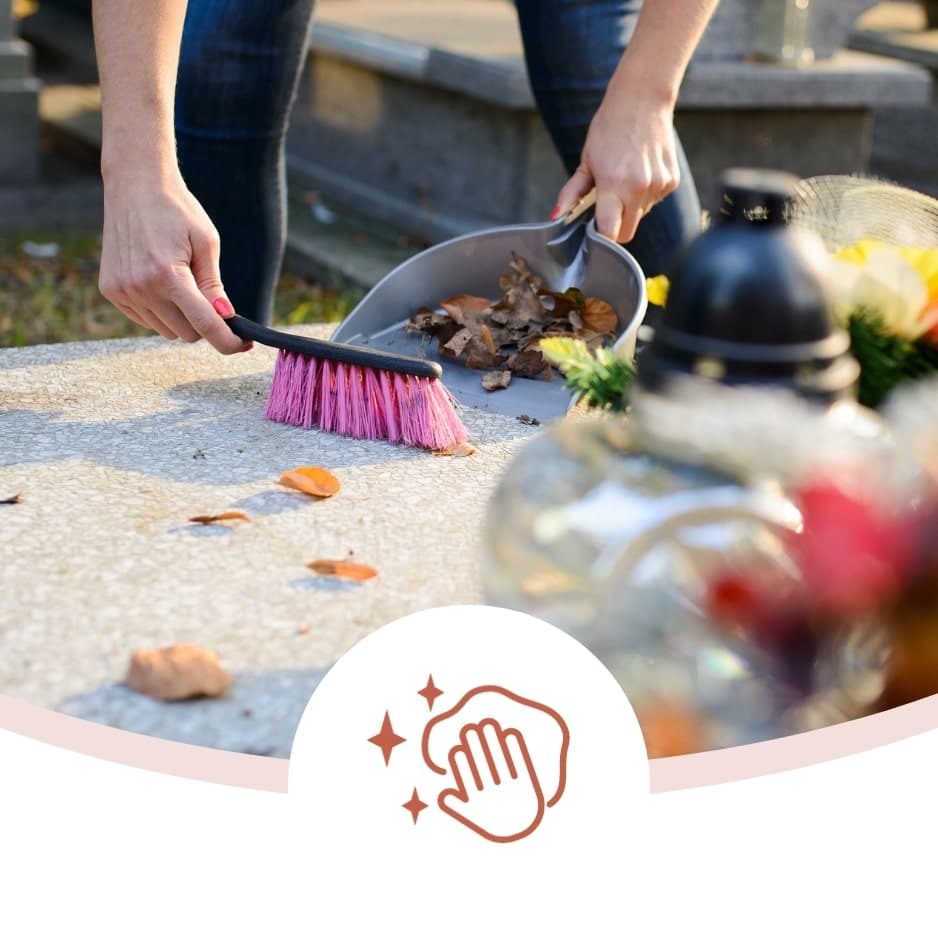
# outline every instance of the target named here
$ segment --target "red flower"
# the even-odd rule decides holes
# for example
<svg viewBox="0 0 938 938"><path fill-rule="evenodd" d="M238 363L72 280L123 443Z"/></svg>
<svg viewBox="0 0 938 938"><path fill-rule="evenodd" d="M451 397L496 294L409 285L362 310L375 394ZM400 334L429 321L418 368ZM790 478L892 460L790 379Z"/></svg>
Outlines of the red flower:
<svg viewBox="0 0 938 938"><path fill-rule="evenodd" d="M880 511L872 504L848 494L834 484L822 482L802 489L798 497L804 521L803 531L793 539L792 549L801 569L805 590L816 606L830 612L848 613L874 607L900 589L911 562L914 544L909 525Z"/></svg>

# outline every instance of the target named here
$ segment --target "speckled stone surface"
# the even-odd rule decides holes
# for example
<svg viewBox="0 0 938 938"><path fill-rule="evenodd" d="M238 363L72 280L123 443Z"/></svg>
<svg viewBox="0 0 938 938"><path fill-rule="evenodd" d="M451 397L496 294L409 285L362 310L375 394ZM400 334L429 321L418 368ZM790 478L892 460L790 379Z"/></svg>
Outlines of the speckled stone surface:
<svg viewBox="0 0 938 938"><path fill-rule="evenodd" d="M223 358L205 344L187 345L155 338L0 350L0 500L19 493L23 503L0 507L0 692L104 724L195 744L286 757L300 714L319 677L340 654L371 631L407 613L432 606L482 601L478 570L479 535L487 499L502 470L534 430L509 417L466 410L464 420L479 451L469 458L447 458L384 443L366 442L271 423L262 418L275 352L259 347L249 354ZM230 697L219 700L162 705L122 686L131 651L190 641L215 650L237 679ZM280 472L301 465L321 465L336 473L344 488L332 499L317 501L277 485ZM380 576L361 585L316 577L304 564L319 558L344 558L352 550L355 560L377 567ZM232 509L247 512L252 522L206 527L187 524L188 517ZM323 336L323 326L299 330Z"/></svg>

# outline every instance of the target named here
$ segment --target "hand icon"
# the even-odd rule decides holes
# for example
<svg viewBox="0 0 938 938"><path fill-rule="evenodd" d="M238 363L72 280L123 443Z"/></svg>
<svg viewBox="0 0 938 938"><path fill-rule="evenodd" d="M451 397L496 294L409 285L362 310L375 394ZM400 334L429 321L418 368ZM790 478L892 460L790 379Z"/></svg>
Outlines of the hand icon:
<svg viewBox="0 0 938 938"><path fill-rule="evenodd" d="M460 743L449 751L449 764L455 787L444 790L439 794L438 805L442 811L489 840L503 843L519 840L531 833L541 823L545 810L545 799L523 736L517 729L503 729L495 719L485 719L477 723L464 725L459 735Z"/></svg>

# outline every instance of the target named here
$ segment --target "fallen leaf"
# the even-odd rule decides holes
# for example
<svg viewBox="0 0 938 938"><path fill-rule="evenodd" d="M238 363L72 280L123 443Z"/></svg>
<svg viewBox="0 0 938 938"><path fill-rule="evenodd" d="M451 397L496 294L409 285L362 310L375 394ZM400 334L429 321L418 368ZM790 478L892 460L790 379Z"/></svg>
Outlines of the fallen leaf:
<svg viewBox="0 0 938 938"><path fill-rule="evenodd" d="M223 695L231 686L233 679L224 669L215 653L195 645L179 644L156 650L137 650L132 655L126 682L133 690L158 700L177 701L201 697L215 697Z"/></svg>
<svg viewBox="0 0 938 938"><path fill-rule="evenodd" d="M424 332L432 335L452 324L453 320L448 316L443 315L425 307L419 310L411 319L407 327L408 331Z"/></svg>
<svg viewBox="0 0 938 938"><path fill-rule="evenodd" d="M440 348L441 353L455 357L462 355L467 345L474 338L471 331L467 328L461 328L444 344Z"/></svg>
<svg viewBox="0 0 938 938"><path fill-rule="evenodd" d="M538 294L544 298L549 298L554 302L550 310L554 318L563 318L567 316L573 311L582 309L585 301L582 291L576 288L571 288L562 293L542 290Z"/></svg>
<svg viewBox="0 0 938 938"><path fill-rule="evenodd" d="M282 474L279 480L280 485L320 498L328 498L340 492L340 481L326 469L319 467L301 467Z"/></svg>
<svg viewBox="0 0 938 938"><path fill-rule="evenodd" d="M450 448L433 451L433 455L440 456L464 457L473 455L477 453L477 449L467 442L464 442Z"/></svg>
<svg viewBox="0 0 938 938"><path fill-rule="evenodd" d="M536 418L533 418L526 414L522 414L517 418L519 422L525 425L534 426L540 426L540 420Z"/></svg>
<svg viewBox="0 0 938 938"><path fill-rule="evenodd" d="M22 497L18 493L7 498L0 500L0 505L12 505L22 503L23 501Z"/></svg>
<svg viewBox="0 0 938 938"><path fill-rule="evenodd" d="M481 338L472 338L466 347L464 364L468 368L475 370L485 370L493 368L503 363L506 357L495 354L489 349Z"/></svg>
<svg viewBox="0 0 938 938"><path fill-rule="evenodd" d="M192 523L207 525L220 522L237 520L247 522L251 520L247 515L239 511L230 511L215 515L202 515L193 517L187 520Z"/></svg>
<svg viewBox="0 0 938 938"><path fill-rule="evenodd" d="M605 335L615 334L618 328L618 317L614 309L609 303L597 298L587 298L581 313L583 327L592 332Z"/></svg>
<svg viewBox="0 0 938 938"><path fill-rule="evenodd" d="M482 385L485 390L490 392L509 387L512 375L511 370L501 370L499 371L491 371L484 375L482 379Z"/></svg>
<svg viewBox="0 0 938 938"><path fill-rule="evenodd" d="M465 294L461 294L440 302L440 307L448 313L451 319L462 325L466 325L468 319L474 316L488 311L492 305L490 299Z"/></svg>
<svg viewBox="0 0 938 938"><path fill-rule="evenodd" d="M533 348L515 354L510 357L507 364L508 369L520 376L532 378L539 377L547 370L547 363L540 349Z"/></svg>
<svg viewBox="0 0 938 938"><path fill-rule="evenodd" d="M376 570L369 566L344 560L317 560L306 565L317 574L324 576L333 576L360 582L370 580L378 575Z"/></svg>
<svg viewBox="0 0 938 938"><path fill-rule="evenodd" d="M532 319L548 318L550 314L545 310L543 303L536 290L527 284L521 284L508 288L503 296L492 309L509 314L509 321L514 320L524 323Z"/></svg>
<svg viewBox="0 0 938 938"><path fill-rule="evenodd" d="M496 356L497 352L493 336L488 326L483 323L480 329L480 337L488 350L492 356Z"/></svg>

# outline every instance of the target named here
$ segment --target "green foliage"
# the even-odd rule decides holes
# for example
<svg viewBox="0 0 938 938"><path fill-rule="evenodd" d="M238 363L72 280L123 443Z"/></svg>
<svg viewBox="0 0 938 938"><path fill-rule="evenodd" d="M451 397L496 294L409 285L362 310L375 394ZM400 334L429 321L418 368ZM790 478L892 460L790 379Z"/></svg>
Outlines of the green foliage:
<svg viewBox="0 0 938 938"><path fill-rule="evenodd" d="M43 343L142 336L154 334L135 325L101 296L97 288L100 247L100 231L75 229L71 231L23 231L0 235L0 347L21 346ZM274 325L285 325L341 321L360 298L360 292L331 289L290 273L283 273L278 284L273 315ZM32 256L24 247L29 240L41 245L55 245L59 249L47 257Z"/></svg>
<svg viewBox="0 0 938 938"><path fill-rule="evenodd" d="M924 377L938 370L938 346L926 339L910 340L890 334L880 319L865 311L859 311L850 318L848 328L851 340L851 352L861 366L859 397L860 403L872 408L878 407L899 383Z"/></svg>
<svg viewBox="0 0 938 938"><path fill-rule="evenodd" d="M539 346L542 352L564 375L567 386L582 397L592 407L619 412L625 411L628 406L628 391L635 372L630 363L623 359L611 348L600 348L592 352L583 340L569 338L555 337L542 340Z"/></svg>

